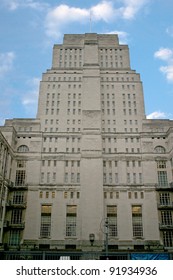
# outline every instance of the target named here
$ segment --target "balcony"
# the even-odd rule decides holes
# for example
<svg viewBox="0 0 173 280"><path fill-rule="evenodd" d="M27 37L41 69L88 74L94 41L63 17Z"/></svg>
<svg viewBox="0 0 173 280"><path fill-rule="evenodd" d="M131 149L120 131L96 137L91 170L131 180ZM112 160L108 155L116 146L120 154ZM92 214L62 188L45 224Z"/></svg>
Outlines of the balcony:
<svg viewBox="0 0 173 280"><path fill-rule="evenodd" d="M20 208L25 209L26 207L26 201L14 202L16 201L8 200L6 206L9 208Z"/></svg>
<svg viewBox="0 0 173 280"><path fill-rule="evenodd" d="M171 182L169 183L164 185L158 184L155 185L157 191L165 191L163 190L169 191L173 191L173 182Z"/></svg>
<svg viewBox="0 0 173 280"><path fill-rule="evenodd" d="M25 225L25 223L23 222L10 222L9 220L5 220L3 224L3 227L6 228L24 229Z"/></svg>
<svg viewBox="0 0 173 280"><path fill-rule="evenodd" d="M166 209L171 209L169 210L173 209L173 202L168 202L170 203L161 203L163 204L159 203L158 204L158 208L159 210Z"/></svg>
<svg viewBox="0 0 173 280"><path fill-rule="evenodd" d="M168 224L162 223L159 224L159 229L162 230L173 230L173 223Z"/></svg>
<svg viewBox="0 0 173 280"><path fill-rule="evenodd" d="M17 229L24 229L25 225L25 222L10 222L9 226L14 229L14 228Z"/></svg>
<svg viewBox="0 0 173 280"><path fill-rule="evenodd" d="M28 188L28 184L17 184L13 182L10 182L9 188L12 192L14 189L18 189L27 190Z"/></svg>

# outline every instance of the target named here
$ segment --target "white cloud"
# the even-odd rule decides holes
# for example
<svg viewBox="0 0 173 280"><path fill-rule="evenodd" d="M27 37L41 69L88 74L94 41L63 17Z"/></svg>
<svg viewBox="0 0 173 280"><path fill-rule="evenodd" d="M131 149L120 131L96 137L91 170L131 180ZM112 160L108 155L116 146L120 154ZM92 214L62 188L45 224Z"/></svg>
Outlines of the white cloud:
<svg viewBox="0 0 173 280"><path fill-rule="evenodd" d="M78 22L82 23L87 19L89 19L89 10L78 8L70 7L66 5L60 5L53 9L48 12L46 19L46 24L45 22L46 30L46 35L55 37L53 36L59 37L60 33L60 29L66 24L68 24L72 22Z"/></svg>
<svg viewBox="0 0 173 280"><path fill-rule="evenodd" d="M12 69L13 65L13 62L15 58L15 56L14 52L7 52L5 53L0 53L0 77L2 77L8 72Z"/></svg>
<svg viewBox="0 0 173 280"><path fill-rule="evenodd" d="M154 53L154 55L155 57L160 59L163 60L167 61L172 58L173 58L173 50L172 50L168 48L160 48L159 50Z"/></svg>
<svg viewBox="0 0 173 280"><path fill-rule="evenodd" d="M160 71L166 75L166 77L167 81L172 82L173 82L173 49L165 48L160 48L159 50L154 53L154 57L161 60L165 61L166 65L160 67Z"/></svg>
<svg viewBox="0 0 173 280"><path fill-rule="evenodd" d="M165 74L168 81L173 82L173 63L172 65L164 66L160 67L160 71Z"/></svg>
<svg viewBox="0 0 173 280"><path fill-rule="evenodd" d="M5 5L9 10L14 11L20 8L29 8L42 11L44 9L49 7L49 4L48 3L44 3L39 1L31 0L2 0L4 5Z"/></svg>
<svg viewBox="0 0 173 280"><path fill-rule="evenodd" d="M166 113L158 111L154 111L156 112L150 113L151 114L147 115L147 119L163 119L168 118L168 115Z"/></svg>
<svg viewBox="0 0 173 280"><path fill-rule="evenodd" d="M108 34L118 34L119 39L119 43L122 44L127 44L129 34L127 32L123 31L112 31L107 33Z"/></svg>
<svg viewBox="0 0 173 280"><path fill-rule="evenodd" d="M149 0L119 0L118 2L112 1L102 1L95 5L87 9L85 8L72 7L65 4L59 5L49 10L46 17L45 22L46 34L51 37L57 38L61 35L61 31L64 26L69 24L76 23L84 24L89 23L90 17L91 16L93 22L103 21L107 23L111 21L115 21L119 19L129 20L134 19L137 13L147 4Z"/></svg>
<svg viewBox="0 0 173 280"><path fill-rule="evenodd" d="M11 10L12 10L12 11L17 9L19 5L18 1L16 0L6 0L8 1L4 1L6 6Z"/></svg>
<svg viewBox="0 0 173 280"><path fill-rule="evenodd" d="M133 19L136 15L149 1L147 0L123 0L121 1L125 4L124 5L121 9L123 18L128 20Z"/></svg>
<svg viewBox="0 0 173 280"><path fill-rule="evenodd" d="M102 20L106 22L108 22L115 17L116 17L117 13L113 6L113 3L110 1L103 1L101 2L95 6L91 7L91 10L90 8L92 18L94 21L98 21Z"/></svg>

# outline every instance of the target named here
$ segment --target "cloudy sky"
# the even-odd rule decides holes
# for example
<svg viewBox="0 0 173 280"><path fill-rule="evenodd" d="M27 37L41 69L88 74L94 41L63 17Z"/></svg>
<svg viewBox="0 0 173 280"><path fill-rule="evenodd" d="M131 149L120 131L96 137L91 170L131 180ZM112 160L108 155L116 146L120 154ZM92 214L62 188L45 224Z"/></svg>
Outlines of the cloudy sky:
<svg viewBox="0 0 173 280"><path fill-rule="evenodd" d="M148 118L168 118L173 119L173 0L115 0L109 1L89 0L85 1L79 0L66 0L62 1L54 0L0 0L0 124L1 126L6 118L32 118L36 117L39 82L41 79L42 73L51 67L52 55L52 48L54 43L62 43L63 34L74 33L85 33L89 32L102 33L118 33L121 43L130 45L131 68L141 74L141 78L143 82L146 110L146 114Z"/></svg>

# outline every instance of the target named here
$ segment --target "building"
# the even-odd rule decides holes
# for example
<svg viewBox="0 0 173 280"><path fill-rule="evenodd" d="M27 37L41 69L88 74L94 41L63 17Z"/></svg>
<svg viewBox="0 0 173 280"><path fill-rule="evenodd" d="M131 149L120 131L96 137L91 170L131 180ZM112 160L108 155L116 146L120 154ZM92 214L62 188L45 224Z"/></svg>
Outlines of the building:
<svg viewBox="0 0 173 280"><path fill-rule="evenodd" d="M4 243L3 242L3 237L4 229L6 228L7 224L7 222L5 218L6 213L7 201L8 192L11 186L11 180L10 182L11 172L11 167L14 157L13 151L9 144L8 144L6 140L0 130L0 244Z"/></svg>
<svg viewBox="0 0 173 280"><path fill-rule="evenodd" d="M86 34L65 35L63 44L54 45L52 67L43 74L39 92L38 112L35 119L18 119L6 120L5 125L0 129L11 157L7 180L11 182L8 187L8 194L6 202L1 202L5 208L4 226L1 232L2 243L11 248L24 248L28 250L33 248L59 250L76 250L89 251L92 244L95 251L100 252L105 249L105 238L107 250L146 250L152 246L173 250L173 120L147 120L145 114L142 83L139 75L136 71L131 69L128 46L119 44L118 35L88 33Z"/></svg>

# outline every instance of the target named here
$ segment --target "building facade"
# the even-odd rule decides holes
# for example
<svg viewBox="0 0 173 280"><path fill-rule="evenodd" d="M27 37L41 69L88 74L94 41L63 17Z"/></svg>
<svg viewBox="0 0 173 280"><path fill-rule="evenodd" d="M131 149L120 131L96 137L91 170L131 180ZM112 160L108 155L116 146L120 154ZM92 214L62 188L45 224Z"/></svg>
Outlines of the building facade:
<svg viewBox="0 0 173 280"><path fill-rule="evenodd" d="M18 119L6 120L5 125L0 128L2 136L9 151L8 172L7 178L10 182L7 188L6 196L2 195L3 191L1 187L1 242L11 248L19 246L23 248L58 249L56 250L73 249L85 251L90 250L91 243L91 236L95 252L104 250L106 236L109 250L125 250L146 249L151 246L162 247L172 251L173 245L173 120L147 120L145 114L142 83L139 75L136 71L131 69L128 46L119 44L118 35L112 35L89 33L85 34L64 35L63 44L54 45L53 52L52 67L43 74L40 84L38 107L36 119ZM3 179L4 165L1 159L1 171Z"/></svg>

